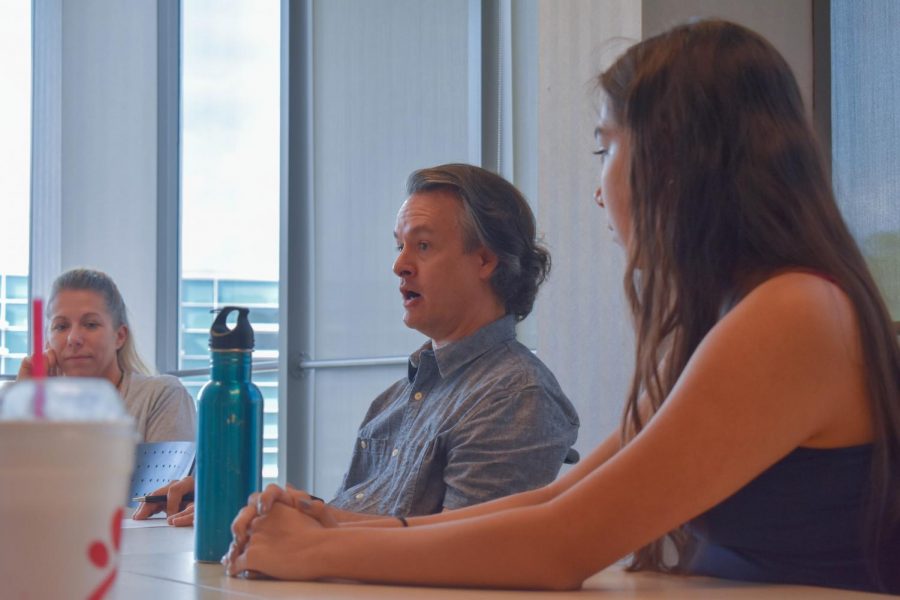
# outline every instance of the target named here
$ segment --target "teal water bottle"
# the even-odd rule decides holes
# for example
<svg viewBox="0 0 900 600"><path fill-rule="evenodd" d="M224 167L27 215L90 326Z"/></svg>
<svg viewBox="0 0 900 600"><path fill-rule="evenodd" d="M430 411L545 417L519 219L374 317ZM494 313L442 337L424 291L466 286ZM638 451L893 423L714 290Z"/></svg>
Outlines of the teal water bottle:
<svg viewBox="0 0 900 600"><path fill-rule="evenodd" d="M195 558L202 562L218 562L226 552L231 540L230 525L240 509L245 506L249 495L261 489L263 401L260 391L251 381L251 358L254 341L253 331L248 318L249 309L229 306L221 309L210 330L211 378L199 393L195 504ZM227 318L234 310L238 312L237 323L233 329L228 329Z"/></svg>

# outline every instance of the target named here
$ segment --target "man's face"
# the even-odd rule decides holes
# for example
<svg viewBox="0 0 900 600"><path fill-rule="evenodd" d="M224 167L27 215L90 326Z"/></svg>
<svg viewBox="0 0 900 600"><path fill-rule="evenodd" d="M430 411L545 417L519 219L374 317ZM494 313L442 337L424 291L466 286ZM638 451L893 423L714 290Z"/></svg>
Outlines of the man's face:
<svg viewBox="0 0 900 600"><path fill-rule="evenodd" d="M496 258L483 247L468 253L464 252L463 230L460 221L463 208L461 200L451 192L444 189L413 194L400 207L394 232L399 254L393 266L394 273L400 277L400 290L403 300L405 324L431 338L435 348L470 335L485 324L485 313L494 312L499 304L490 286L490 276L496 264Z"/></svg>

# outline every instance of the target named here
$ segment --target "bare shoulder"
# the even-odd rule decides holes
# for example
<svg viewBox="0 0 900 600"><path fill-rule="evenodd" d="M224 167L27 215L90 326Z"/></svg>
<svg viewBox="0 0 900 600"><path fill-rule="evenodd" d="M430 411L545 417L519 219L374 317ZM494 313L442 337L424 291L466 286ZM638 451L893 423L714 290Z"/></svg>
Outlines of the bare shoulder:
<svg viewBox="0 0 900 600"><path fill-rule="evenodd" d="M865 442L871 438L870 409L859 328L853 304L839 286L823 277L801 272L789 272L772 277L756 287L725 316L708 335L706 352L729 357L735 369L752 373L757 377L764 377L772 386L766 393L806 414L806 422L814 425L803 445L826 447Z"/></svg>
<svg viewBox="0 0 900 600"><path fill-rule="evenodd" d="M603 541L604 549L618 543L618 556L709 509L730 496L798 447L835 448L867 443L874 437L862 363L848 354L858 337L854 306L840 288L823 277L793 271L771 277L754 288L711 328L695 349L663 403L644 429L620 449L610 440L609 457L590 456L594 470L559 498L560 513L587 515L577 525Z"/></svg>
<svg viewBox="0 0 900 600"><path fill-rule="evenodd" d="M770 303L787 307L806 309L814 308L831 309L839 308L848 311L852 311L852 306L849 299L837 284L822 276L803 272L786 272L776 275L766 280L753 289L744 300Z"/></svg>
<svg viewBox="0 0 900 600"><path fill-rule="evenodd" d="M812 344L817 355L830 350L837 352L846 359L860 360L859 333L855 310L849 298L839 286L824 277L804 272L787 272L772 277L754 288L723 320L739 321L764 333L773 333L778 337L791 336L793 343L789 345L796 349L796 344Z"/></svg>

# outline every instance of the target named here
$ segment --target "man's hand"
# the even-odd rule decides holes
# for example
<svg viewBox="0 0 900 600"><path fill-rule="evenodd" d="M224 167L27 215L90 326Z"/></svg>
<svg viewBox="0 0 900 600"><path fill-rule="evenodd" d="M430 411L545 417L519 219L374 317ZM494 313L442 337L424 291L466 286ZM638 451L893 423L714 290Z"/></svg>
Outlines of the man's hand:
<svg viewBox="0 0 900 600"><path fill-rule="evenodd" d="M163 511L168 515L167 522L174 526L192 526L194 519L194 504L183 502L183 496L194 491L194 479L191 475L178 481L174 481L154 491L152 495L167 495L166 503L141 503L132 516L136 520L144 520L157 513Z"/></svg>
<svg viewBox="0 0 900 600"><path fill-rule="evenodd" d="M180 512L168 516L167 520L168 524L176 527L193 526L194 522L194 502L186 503L185 509Z"/></svg>

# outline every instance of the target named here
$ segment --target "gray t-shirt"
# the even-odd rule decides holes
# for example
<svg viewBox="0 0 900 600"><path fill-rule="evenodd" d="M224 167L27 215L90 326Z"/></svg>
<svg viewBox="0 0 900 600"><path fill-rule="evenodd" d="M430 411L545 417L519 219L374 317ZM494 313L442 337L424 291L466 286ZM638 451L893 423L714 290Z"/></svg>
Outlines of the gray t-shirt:
<svg viewBox="0 0 900 600"><path fill-rule="evenodd" d="M515 319L509 315L486 326L469 337L435 350L427 343L409 358L408 376L384 391L372 404L360 428L349 470L331 505L356 512L402 516L428 514L471 505L545 485L555 478L570 447L576 441L579 419L573 406L563 393L551 372L529 349L515 340Z"/></svg>
<svg viewBox="0 0 900 600"><path fill-rule="evenodd" d="M120 389L127 412L135 418L136 428L141 442L174 441L194 441L196 434L196 407L193 399L177 378L169 375L148 376L137 373L130 373L125 375Z"/></svg>

